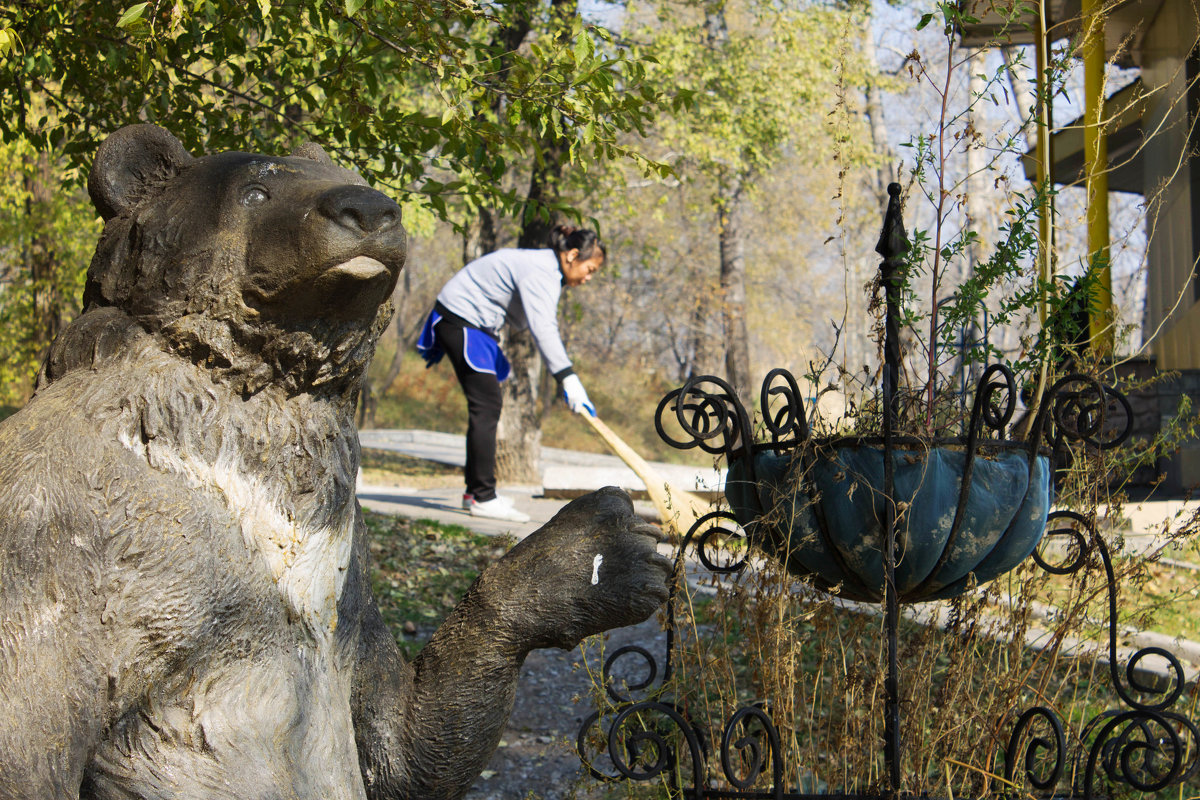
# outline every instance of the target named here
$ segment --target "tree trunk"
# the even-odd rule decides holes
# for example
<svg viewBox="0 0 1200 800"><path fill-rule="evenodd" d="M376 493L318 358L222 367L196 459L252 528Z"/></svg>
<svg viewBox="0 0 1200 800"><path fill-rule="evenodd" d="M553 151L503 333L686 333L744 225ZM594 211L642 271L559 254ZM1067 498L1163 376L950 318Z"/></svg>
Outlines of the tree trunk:
<svg viewBox="0 0 1200 800"><path fill-rule="evenodd" d="M506 482L540 483L541 422L544 409L539 402L543 377L542 361L528 330L507 332L501 343L512 366L512 376L502 384L503 407L497 433L497 479ZM542 142L542 160L534 161L518 245L519 249L547 247L550 233L557 221L552 215L544 216L542 212L557 197L565 152L565 141ZM563 31L569 30L569 22L577 13L577 0L551 0L551 24Z"/></svg>
<svg viewBox="0 0 1200 800"><path fill-rule="evenodd" d="M32 232L25 254L26 269L31 282L32 326L28 333L32 352L36 354L35 361L41 363L50 344L61 330L66 306L66 299L63 295L59 271L59 257L53 236L47 233L53 209L53 195L55 183L49 155L43 152L38 154L25 180L27 193L26 214L31 223Z"/></svg>
<svg viewBox="0 0 1200 800"><path fill-rule="evenodd" d="M753 406L755 395L751 381L749 335L746 317L746 271L744 237L744 221L746 205L742 183L739 177L719 191L718 203L721 303L724 346L724 362L726 379L748 409Z"/></svg>
<svg viewBox="0 0 1200 800"><path fill-rule="evenodd" d="M502 385L503 407L497 430L496 474L499 481L531 484L540 484L541 419L542 415L538 401L539 381L542 371L542 363L529 330L513 331L506 329L501 336L501 345L512 366L512 374Z"/></svg>
<svg viewBox="0 0 1200 800"><path fill-rule="evenodd" d="M743 219L745 213L744 176L736 173L721 180L715 200L718 219L721 324L723 337L725 378L747 408L752 408L754 397L750 384L749 337L745 316L746 310L745 257ZM705 33L708 46L718 52L730 42L724 0L711 0L705 4Z"/></svg>
<svg viewBox="0 0 1200 800"><path fill-rule="evenodd" d="M689 342L687 350L684 355L686 360L682 377L685 380L699 375L716 374L722 371L721 356L717 351L716 344L720 337L712 328L713 308L716 304L718 289L705 286L697 295L689 324Z"/></svg>
<svg viewBox="0 0 1200 800"><path fill-rule="evenodd" d="M865 95L865 111L869 124L873 149L882 161L875 171L875 194L881 201L886 198L886 186L895 179L892 161L894 157L888 138L881 93L873 76L868 79ZM862 33L862 44L865 61L870 67L874 76L880 73L877 57L877 51L871 25L871 18L868 14Z"/></svg>
<svg viewBox="0 0 1200 800"><path fill-rule="evenodd" d="M494 209L484 207L479 210L477 221L463 238L463 264L468 263L499 248L496 221L496 214Z"/></svg>
<svg viewBox="0 0 1200 800"><path fill-rule="evenodd" d="M541 423L544 410L540 402L543 373L541 357L528 330L505 332L501 345L512 366L512 376L502 384L503 407L497 433L497 478L502 481L540 484ZM544 168L534 167L526 204L532 209L536 209L555 193L561 170L561 152L556 145L543 148ZM518 248L534 249L547 246L554 221L546 221L539 213L527 213L518 241Z"/></svg>

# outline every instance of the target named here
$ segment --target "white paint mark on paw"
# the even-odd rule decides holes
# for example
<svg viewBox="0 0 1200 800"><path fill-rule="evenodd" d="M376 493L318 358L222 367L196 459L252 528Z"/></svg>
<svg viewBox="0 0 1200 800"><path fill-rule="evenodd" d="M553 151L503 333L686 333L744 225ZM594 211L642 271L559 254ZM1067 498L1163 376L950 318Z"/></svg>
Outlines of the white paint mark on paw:
<svg viewBox="0 0 1200 800"><path fill-rule="evenodd" d="M597 585L599 582L599 570L603 560L603 555L598 554L594 557L593 564L593 572L591 582L592 585Z"/></svg>

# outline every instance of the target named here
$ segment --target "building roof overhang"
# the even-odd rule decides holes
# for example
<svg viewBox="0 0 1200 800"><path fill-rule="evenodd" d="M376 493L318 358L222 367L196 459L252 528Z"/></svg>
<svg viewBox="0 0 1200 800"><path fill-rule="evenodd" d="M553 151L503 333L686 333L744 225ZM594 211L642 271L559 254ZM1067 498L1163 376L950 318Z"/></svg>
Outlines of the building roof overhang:
<svg viewBox="0 0 1200 800"><path fill-rule="evenodd" d="M1036 4L1023 0L960 0L963 11L978 22L964 25L961 30L960 46L973 48L1008 45L1028 45L1035 41L1037 27ZM1141 39L1166 0L1124 0L1105 7L1105 35L1106 57L1121 67L1139 66ZM1052 42L1075 36L1081 32L1082 0L1045 0L1048 38Z"/></svg>
<svg viewBox="0 0 1200 800"><path fill-rule="evenodd" d="M1144 140L1144 119L1149 99L1140 78L1106 98L1102 119L1106 121L1108 156L1108 190L1141 194L1145 190L1142 148ZM1056 130L1052 136L1053 169L1051 173L1055 184L1064 185L1082 184L1084 180L1084 119L1080 117ZM1023 171L1032 182L1037 180L1037 164L1036 147L1022 156Z"/></svg>

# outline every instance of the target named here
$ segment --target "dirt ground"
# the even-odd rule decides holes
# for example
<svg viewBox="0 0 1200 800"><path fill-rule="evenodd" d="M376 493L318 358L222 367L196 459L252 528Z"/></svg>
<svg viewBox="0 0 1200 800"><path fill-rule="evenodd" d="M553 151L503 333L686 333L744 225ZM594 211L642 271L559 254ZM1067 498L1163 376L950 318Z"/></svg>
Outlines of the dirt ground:
<svg viewBox="0 0 1200 800"><path fill-rule="evenodd" d="M531 653L523 667L513 713L497 750L487 768L467 795L465 800L597 800L612 796L612 790L588 776L575 749L575 742L583 722L595 709L590 678L583 666L581 651L577 648L571 651L541 650ZM637 644L653 653L661 669L666 637L656 619L652 618L641 625L609 632L604 645L607 654L626 644ZM588 662L598 674L601 662L594 642L589 648Z"/></svg>

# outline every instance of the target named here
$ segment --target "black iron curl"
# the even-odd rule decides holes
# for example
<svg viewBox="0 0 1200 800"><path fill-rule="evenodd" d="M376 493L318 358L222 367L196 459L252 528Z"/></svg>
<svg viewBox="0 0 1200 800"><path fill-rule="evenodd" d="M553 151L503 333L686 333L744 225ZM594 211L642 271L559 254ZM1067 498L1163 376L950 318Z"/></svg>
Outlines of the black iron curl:
<svg viewBox="0 0 1200 800"><path fill-rule="evenodd" d="M762 384L760 404L766 428L771 434L773 444L791 446L807 440L809 435L809 427L803 400L798 384L793 376L787 369L775 368L768 373ZM784 401L783 405L773 411L771 400L776 397L782 397ZM781 379L784 385L774 385L777 379Z"/></svg>
<svg viewBox="0 0 1200 800"><path fill-rule="evenodd" d="M1086 529L1087 536L1075 527L1057 527L1047 530L1038 549L1033 552L1032 557L1036 564L1044 570L1055 575L1065 575L1075 573L1084 566L1091 548L1090 543L1095 535L1095 531L1088 520L1079 513L1065 510L1051 512L1048 516L1047 523L1048 527L1057 520L1067 520ZM1074 555L1072 560L1064 564L1052 564L1045 560L1042 554L1042 547L1052 540L1063 537L1069 538L1073 540L1069 546Z"/></svg>
<svg viewBox="0 0 1200 800"><path fill-rule="evenodd" d="M1062 723L1058 716L1049 708L1038 706L1025 711L1017 721L1005 751L1005 779L1011 783L1014 781L1018 760L1023 761L1026 779L1038 791L1048 791L1054 788L1061 778L1066 761L1066 740ZM1025 733L1039 718L1049 724L1053 738L1034 736L1028 739L1022 759L1020 757L1019 746ZM1054 757L1047 775L1045 763L1047 755Z"/></svg>
<svg viewBox="0 0 1200 800"><path fill-rule="evenodd" d="M607 657L602 668L602 679L608 695L615 703L627 703L633 701L631 695L622 694L615 686L612 676L613 671L618 662L624 659L623 663L627 664L632 662L625 656L638 655L644 664L645 678L635 683L627 684L626 689L631 692L640 692L653 685L658 673L658 664L650 652L644 648L634 645L627 645L619 648Z"/></svg>
<svg viewBox="0 0 1200 800"><path fill-rule="evenodd" d="M699 518L689 531L680 548L680 558L699 530L704 530L695 541L695 553L706 569L719 574L729 574L743 569L749 556L749 551L747 537L741 530L728 528L721 524L712 524L715 520L728 521L738 525L735 516L728 509L710 512ZM744 552L738 561L718 565L714 556L710 554L710 548L718 548L731 542L742 542Z"/></svg>
<svg viewBox="0 0 1200 800"><path fill-rule="evenodd" d="M1094 785L1100 771L1110 781L1129 785L1141 792L1156 792L1182 780L1195 771L1195 756L1189 760L1189 743L1178 732L1172 722L1180 724L1191 739L1190 747L1193 751L1198 742L1196 726L1176 714L1165 715L1151 711L1136 710L1100 715L1088 725L1082 738L1086 740L1089 731L1098 725L1104 723L1087 751L1087 761L1082 777L1083 798L1094 797Z"/></svg>
<svg viewBox="0 0 1200 800"><path fill-rule="evenodd" d="M783 773L781 743L778 731L767 713L758 704L741 708L732 716L725 726L720 754L722 766L726 779L740 791L753 787L769 765L772 771L772 797L783 798ZM740 770L734 770L733 753L737 751ZM761 740L766 737L765 751Z"/></svg>
<svg viewBox="0 0 1200 800"><path fill-rule="evenodd" d="M605 782L620 780L649 781L665 774L678 792L676 765L680 762L671 735L676 731L681 734L687 746L692 768L692 788L687 795L700 800L703 791L707 752L702 734L675 705L660 702L646 701L626 706L617 713L606 734L607 754L617 774L607 774L599 771L588 756L587 740L590 731L600 723L600 712L595 712L583 723L576 743L578 755L592 777ZM641 719L641 724L632 724L633 719Z"/></svg>
<svg viewBox="0 0 1200 800"><path fill-rule="evenodd" d="M975 405L979 410L977 418L973 415L972 424L978 418L993 433L995 438L1004 438L1004 433L1015 412L1017 395L1016 381L1012 372L1007 366L1000 364L992 364L984 371L979 380L975 395Z"/></svg>
<svg viewBox="0 0 1200 800"><path fill-rule="evenodd" d="M1127 697L1119 683L1116 688L1124 700L1134 708L1162 711L1170 707L1178 700L1185 686L1185 676L1183 668L1177 657L1169 651L1160 647L1146 647L1135 652L1126 663L1125 678L1131 690L1145 694L1166 696L1158 703L1148 704L1139 703ZM1138 665L1141 660L1155 655L1166 660L1172 676L1168 691L1159 688L1153 684L1142 680L1138 673Z"/></svg>
<svg viewBox="0 0 1200 800"><path fill-rule="evenodd" d="M690 379L679 389L670 391L660 402L655 413L656 430L663 441L678 449L698 447L712 455L723 454L731 458L738 449L748 446L753 439L749 418L731 386L723 380L714 376L699 376ZM676 439L667 433L663 418L668 411L673 413L678 424L689 439ZM706 383L717 387L714 391L705 390Z"/></svg>
<svg viewBox="0 0 1200 800"><path fill-rule="evenodd" d="M1123 444L1132 433L1133 419L1132 407L1125 396L1111 387L1104 386L1095 378L1080 374L1071 374L1059 379L1043 398L1032 432L1031 445L1035 447L1043 435L1052 446L1057 447L1065 440L1081 441L1099 450L1108 450Z"/></svg>
<svg viewBox="0 0 1200 800"><path fill-rule="evenodd" d="M699 446L707 451L712 449L706 445L707 440L720 433L720 429L713 425L713 430L709 430L710 420L698 403L687 404L679 400L683 389L674 389L660 400L655 413L655 424L657 432L663 441L674 448L684 450ZM690 428L702 430L702 435L684 439L676 439L667 433L663 423L664 413L680 414L680 408L684 408L684 413L690 413L694 416Z"/></svg>

